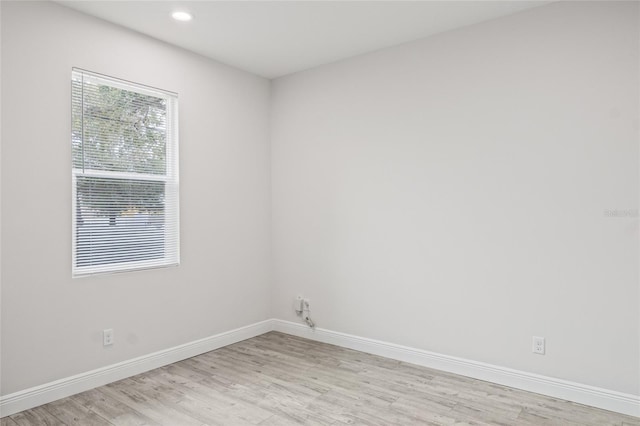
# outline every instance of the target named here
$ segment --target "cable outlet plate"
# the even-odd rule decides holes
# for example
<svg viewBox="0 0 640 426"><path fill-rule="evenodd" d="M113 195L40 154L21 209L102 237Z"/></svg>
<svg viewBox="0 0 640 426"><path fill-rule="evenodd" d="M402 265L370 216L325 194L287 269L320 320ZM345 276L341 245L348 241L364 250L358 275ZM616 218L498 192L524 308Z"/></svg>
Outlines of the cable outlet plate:
<svg viewBox="0 0 640 426"><path fill-rule="evenodd" d="M303 310L303 297L299 295L295 298L294 297L293 306L295 311L297 315L301 315Z"/></svg>

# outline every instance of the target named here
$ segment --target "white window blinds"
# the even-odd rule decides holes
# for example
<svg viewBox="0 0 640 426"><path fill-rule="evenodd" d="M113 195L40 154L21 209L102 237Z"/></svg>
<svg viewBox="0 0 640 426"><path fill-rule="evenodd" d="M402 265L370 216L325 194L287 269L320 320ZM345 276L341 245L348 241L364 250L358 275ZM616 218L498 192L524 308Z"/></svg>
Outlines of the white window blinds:
<svg viewBox="0 0 640 426"><path fill-rule="evenodd" d="M72 227L73 231L72 270L74 276L168 266L179 264L178 145L177 121L178 105L176 94L80 70L72 69L72 178L73 192Z"/></svg>

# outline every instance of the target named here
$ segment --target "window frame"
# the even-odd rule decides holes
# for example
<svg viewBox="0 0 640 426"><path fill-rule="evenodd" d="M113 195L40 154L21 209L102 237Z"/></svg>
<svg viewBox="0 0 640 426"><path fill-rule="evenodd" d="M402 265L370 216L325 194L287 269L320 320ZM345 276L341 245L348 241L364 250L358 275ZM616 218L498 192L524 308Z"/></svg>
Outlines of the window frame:
<svg viewBox="0 0 640 426"><path fill-rule="evenodd" d="M165 174L155 174L101 170L83 169L75 167L73 159L73 142L71 147L72 224L72 278L78 278L106 274L179 266L180 262L180 207L179 182L178 94L177 93L73 67L71 77L71 134L73 134L73 81L80 74L83 86L87 78L95 82L119 89L133 92L166 100L166 120L167 126L165 144ZM77 266L78 249L77 242L78 235L77 212L77 182L79 176L94 178L152 181L165 183L165 204L167 201L166 192L169 185L173 186L175 206L172 210L175 222L172 227L165 226L163 236L164 248L171 241L175 241L175 246L171 253L175 256L168 256L166 248L162 263L154 259L112 263L99 265ZM166 212L163 216L166 221Z"/></svg>

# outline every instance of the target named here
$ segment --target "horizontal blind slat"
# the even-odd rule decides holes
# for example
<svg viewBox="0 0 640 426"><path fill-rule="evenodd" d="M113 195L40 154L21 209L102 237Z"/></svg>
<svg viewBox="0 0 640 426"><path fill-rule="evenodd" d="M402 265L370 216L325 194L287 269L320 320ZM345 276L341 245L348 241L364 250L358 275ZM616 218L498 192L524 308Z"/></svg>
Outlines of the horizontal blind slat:
<svg viewBox="0 0 640 426"><path fill-rule="evenodd" d="M106 77L74 70L72 74L72 138L74 198L74 261L73 268L74 276L179 264L179 221L177 159L177 97L169 93Z"/></svg>

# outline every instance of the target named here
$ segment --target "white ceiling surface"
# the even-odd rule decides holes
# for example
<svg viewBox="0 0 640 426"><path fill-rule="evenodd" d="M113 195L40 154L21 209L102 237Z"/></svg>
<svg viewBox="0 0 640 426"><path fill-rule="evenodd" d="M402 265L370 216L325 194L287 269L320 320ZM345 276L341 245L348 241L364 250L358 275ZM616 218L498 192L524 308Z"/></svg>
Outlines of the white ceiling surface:
<svg viewBox="0 0 640 426"><path fill-rule="evenodd" d="M548 1L273 1L60 1L58 3L117 24L261 76L274 78L379 49L411 41L441 32L518 12L533 7L549 3ZM195 18L190 22L176 22L169 16L176 10L190 11Z"/></svg>

